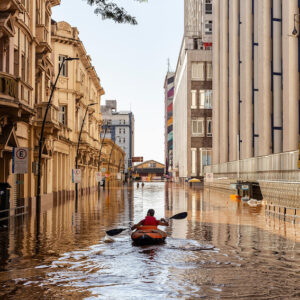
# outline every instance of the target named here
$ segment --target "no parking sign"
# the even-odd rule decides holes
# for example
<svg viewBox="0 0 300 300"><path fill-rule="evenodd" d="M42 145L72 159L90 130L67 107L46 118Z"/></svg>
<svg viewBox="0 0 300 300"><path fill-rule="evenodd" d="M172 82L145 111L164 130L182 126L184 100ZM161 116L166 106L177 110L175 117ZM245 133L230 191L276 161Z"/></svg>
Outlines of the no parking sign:
<svg viewBox="0 0 300 300"><path fill-rule="evenodd" d="M18 147L14 148L13 149L13 157L12 172L15 174L24 174L28 173L28 148Z"/></svg>
<svg viewBox="0 0 300 300"><path fill-rule="evenodd" d="M73 169L72 172L72 182L75 183L80 183L81 181L81 169Z"/></svg>

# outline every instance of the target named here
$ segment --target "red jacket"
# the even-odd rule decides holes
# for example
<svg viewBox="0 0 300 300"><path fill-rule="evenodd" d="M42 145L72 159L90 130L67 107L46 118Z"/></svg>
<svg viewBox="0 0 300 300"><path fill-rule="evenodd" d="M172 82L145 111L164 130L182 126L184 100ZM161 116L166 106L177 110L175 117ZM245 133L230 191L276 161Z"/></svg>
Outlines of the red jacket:
<svg viewBox="0 0 300 300"><path fill-rule="evenodd" d="M142 225L147 226L145 225L151 226L155 226L159 225L159 221L158 220L157 221L155 217L151 216L145 216L147 217L143 220L141 222Z"/></svg>

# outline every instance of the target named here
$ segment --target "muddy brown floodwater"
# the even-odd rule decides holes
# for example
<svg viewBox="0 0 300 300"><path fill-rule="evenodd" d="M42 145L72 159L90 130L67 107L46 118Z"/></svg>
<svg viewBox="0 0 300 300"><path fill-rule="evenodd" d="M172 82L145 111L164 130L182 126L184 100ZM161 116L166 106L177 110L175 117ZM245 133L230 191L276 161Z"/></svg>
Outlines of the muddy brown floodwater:
<svg viewBox="0 0 300 300"><path fill-rule="evenodd" d="M52 208L42 213L38 235L34 215L19 221L18 227L0 231L0 271L0 299L198 299L300 299L300 225L286 222L274 218L265 213L264 206L251 207L245 203L231 201L228 194L214 191L185 188L176 184L158 183L146 183L145 187L126 186L101 193L100 197L96 194L80 199L77 208L73 200L53 204ZM168 236L165 245L138 247L132 245L129 230L108 241L105 237L105 230L123 227L128 227L143 218L149 208L155 208L156 217L169 217L179 212L188 211L188 218L183 220L172 220L167 230Z"/></svg>

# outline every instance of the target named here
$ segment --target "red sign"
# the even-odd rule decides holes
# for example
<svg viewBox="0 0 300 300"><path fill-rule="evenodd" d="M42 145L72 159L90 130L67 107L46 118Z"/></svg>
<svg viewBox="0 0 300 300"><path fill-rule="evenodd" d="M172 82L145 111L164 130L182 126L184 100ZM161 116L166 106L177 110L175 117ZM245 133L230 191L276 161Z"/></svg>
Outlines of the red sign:
<svg viewBox="0 0 300 300"><path fill-rule="evenodd" d="M143 162L143 157L132 157L132 162Z"/></svg>

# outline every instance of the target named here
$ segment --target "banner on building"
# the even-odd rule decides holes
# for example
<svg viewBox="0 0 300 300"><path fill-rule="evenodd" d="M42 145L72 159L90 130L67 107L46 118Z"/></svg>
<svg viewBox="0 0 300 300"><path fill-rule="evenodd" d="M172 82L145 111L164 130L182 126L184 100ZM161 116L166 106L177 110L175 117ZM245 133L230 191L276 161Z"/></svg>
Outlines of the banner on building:
<svg viewBox="0 0 300 300"><path fill-rule="evenodd" d="M100 172L96 172L95 174L96 178L96 182L98 183L102 181L102 173Z"/></svg>
<svg viewBox="0 0 300 300"><path fill-rule="evenodd" d="M28 148L18 147L14 148L13 149L13 158L12 169L12 173L17 174L24 174L28 173L28 159L29 153Z"/></svg>
<svg viewBox="0 0 300 300"><path fill-rule="evenodd" d="M81 181L81 169L72 169L72 182L75 183L80 183Z"/></svg>
<svg viewBox="0 0 300 300"><path fill-rule="evenodd" d="M117 176L117 180L121 180L122 178L122 177L121 173L117 173L117 174L116 178Z"/></svg>

